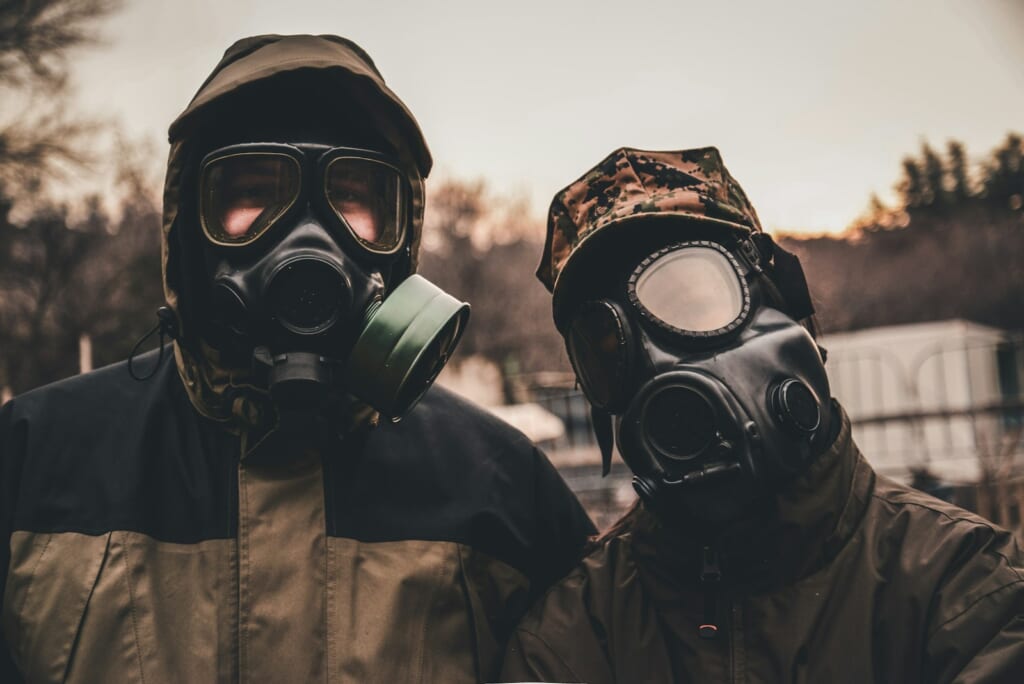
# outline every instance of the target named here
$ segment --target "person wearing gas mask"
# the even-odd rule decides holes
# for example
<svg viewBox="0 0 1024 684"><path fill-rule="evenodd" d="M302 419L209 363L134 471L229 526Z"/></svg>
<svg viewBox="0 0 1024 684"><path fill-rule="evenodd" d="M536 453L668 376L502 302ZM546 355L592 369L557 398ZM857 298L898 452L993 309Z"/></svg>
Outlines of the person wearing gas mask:
<svg viewBox="0 0 1024 684"><path fill-rule="evenodd" d="M756 213L714 147L668 152L619 149L553 198L539 278L553 293L553 313L581 387L591 403L607 473L613 441L632 472L640 503L601 537L578 568L551 589L521 622L505 654L504 681L611 682L1024 682L1024 559L1011 535L979 517L875 474L852 441L850 421L831 396L822 353L815 341L811 300L799 261L762 232Z"/></svg>
<svg viewBox="0 0 1024 684"><path fill-rule="evenodd" d="M353 42L335 36L256 36L234 44L170 130L171 149L164 198L164 278L167 307L160 312L160 336L173 338L173 353L161 350L18 396L0 411L0 585L3 589L0 681L193 681L470 682L495 678L506 638L531 599L572 568L594 527L552 466L521 434L439 387L426 391L456 345L467 307L414 273L422 223L424 182L432 159L412 114L387 86L368 55Z"/></svg>

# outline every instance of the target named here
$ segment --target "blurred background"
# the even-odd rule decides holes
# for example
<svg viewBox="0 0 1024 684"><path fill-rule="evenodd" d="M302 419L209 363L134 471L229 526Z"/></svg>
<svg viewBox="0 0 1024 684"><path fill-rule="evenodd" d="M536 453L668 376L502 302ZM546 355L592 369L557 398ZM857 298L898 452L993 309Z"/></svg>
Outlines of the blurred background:
<svg viewBox="0 0 1024 684"><path fill-rule="evenodd" d="M422 274L474 306L471 327L441 382L489 407L539 441L601 525L610 522L633 498L626 467L617 460L611 476L602 479L586 403L575 387L565 352L550 320L550 297L533 276L542 248L546 208L551 196L620 145L671 150L715 144L757 208L764 225L802 258L822 326L833 390L854 421L854 437L877 470L1023 531L1024 491L1024 23L1023 0L825 3L815 1L699 3L664 0L483 3L460 0L438 3L299 1L0 0L0 400L69 375L123 359L153 323L162 298L159 271L159 210L167 127L234 39L258 33L338 33L361 44L420 121L437 163L429 184Z"/></svg>

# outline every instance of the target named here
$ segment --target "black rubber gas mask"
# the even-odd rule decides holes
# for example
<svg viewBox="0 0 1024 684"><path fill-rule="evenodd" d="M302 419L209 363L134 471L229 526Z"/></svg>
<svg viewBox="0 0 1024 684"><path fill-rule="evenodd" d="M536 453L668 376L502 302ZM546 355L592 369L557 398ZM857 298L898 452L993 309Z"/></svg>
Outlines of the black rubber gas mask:
<svg viewBox="0 0 1024 684"><path fill-rule="evenodd" d="M584 393L598 410L615 415L615 437L621 455L635 475L633 484L646 504L665 516L724 522L750 514L765 497L801 473L828 444L830 414L829 387L818 345L804 328L770 304L754 244L745 239L733 251L714 241L676 243L647 257L619 283L613 296L584 303L571 314L565 333L568 352Z"/></svg>
<svg viewBox="0 0 1024 684"><path fill-rule="evenodd" d="M333 393L356 397L397 421L429 387L456 345L468 316L468 308L419 276L410 276L391 289L391 267L408 247L410 192L408 180L394 160L374 151L314 144L245 143L223 147L206 155L200 165L198 211L205 242L204 252L209 283L209 323L203 335L225 356L253 365L255 381L269 390L281 418L321 407Z"/></svg>

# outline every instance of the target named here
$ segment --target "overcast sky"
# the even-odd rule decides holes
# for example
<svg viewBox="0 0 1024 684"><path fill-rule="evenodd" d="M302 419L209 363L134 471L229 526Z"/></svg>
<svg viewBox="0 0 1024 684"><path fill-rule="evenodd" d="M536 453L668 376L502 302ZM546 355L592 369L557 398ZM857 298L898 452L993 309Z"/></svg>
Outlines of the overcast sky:
<svg viewBox="0 0 1024 684"><path fill-rule="evenodd" d="M886 198L899 174L899 160L926 139L942 149L950 137L964 141L971 156L983 156L1012 130L1024 131L1024 0L859 0L855 2L734 0L629 0L625 2L545 0L420 2L323 0L136 0L103 25L107 45L77 54L73 72L81 105L92 113L115 116L130 136L155 139L164 157L166 126L186 104L228 45L240 37L261 33L336 33L353 39L371 54L388 82L416 115L435 156L435 176L484 177L496 193L528 195L541 216L552 194L621 145L667 150L715 144L770 229L818 231L844 229L866 206L872 190Z"/></svg>

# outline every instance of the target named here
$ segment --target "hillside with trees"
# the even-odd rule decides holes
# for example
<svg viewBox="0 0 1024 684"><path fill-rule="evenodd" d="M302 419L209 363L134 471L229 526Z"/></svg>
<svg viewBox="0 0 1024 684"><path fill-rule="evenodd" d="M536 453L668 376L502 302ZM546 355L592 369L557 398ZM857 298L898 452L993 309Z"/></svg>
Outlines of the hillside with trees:
<svg viewBox="0 0 1024 684"><path fill-rule="evenodd" d="M0 392L18 393L79 371L79 341L90 339L94 367L120 360L155 322L154 312L162 303L159 264L159 180L148 176L146 160L164 156L126 143L107 156L97 150L94 137L104 125L74 116L68 105L68 63L75 51L97 41L97 25L119 7L119 0L42 0L32 3L0 3L0 95L6 106L0 125ZM812 238L783 237L784 244L802 257L823 328L831 331L959 317L1012 330L1024 330L1024 144L1019 134L1010 134L998 148L972 163L963 145L953 141L940 153L927 144L903 162L896 200L891 207L876 199L844 235ZM532 214L524 201L495 194L481 181L432 178L428 184L427 218L421 264L423 274L473 306L472 320L458 355L478 355L495 363L506 376L569 369L563 345L551 322L550 297L533 276L542 248L543 218ZM105 196L58 201L50 189L61 184L70 168L119 179Z"/></svg>
<svg viewBox="0 0 1024 684"><path fill-rule="evenodd" d="M998 148L972 166L961 143L950 141L944 156L925 143L919 155L904 159L896 206L887 206L874 197L867 213L842 236L809 238L784 237L786 247L800 255L811 286L821 325L827 331L843 331L875 326L961 318L1010 330L1024 330L1024 142L1019 134L1010 134Z"/></svg>

